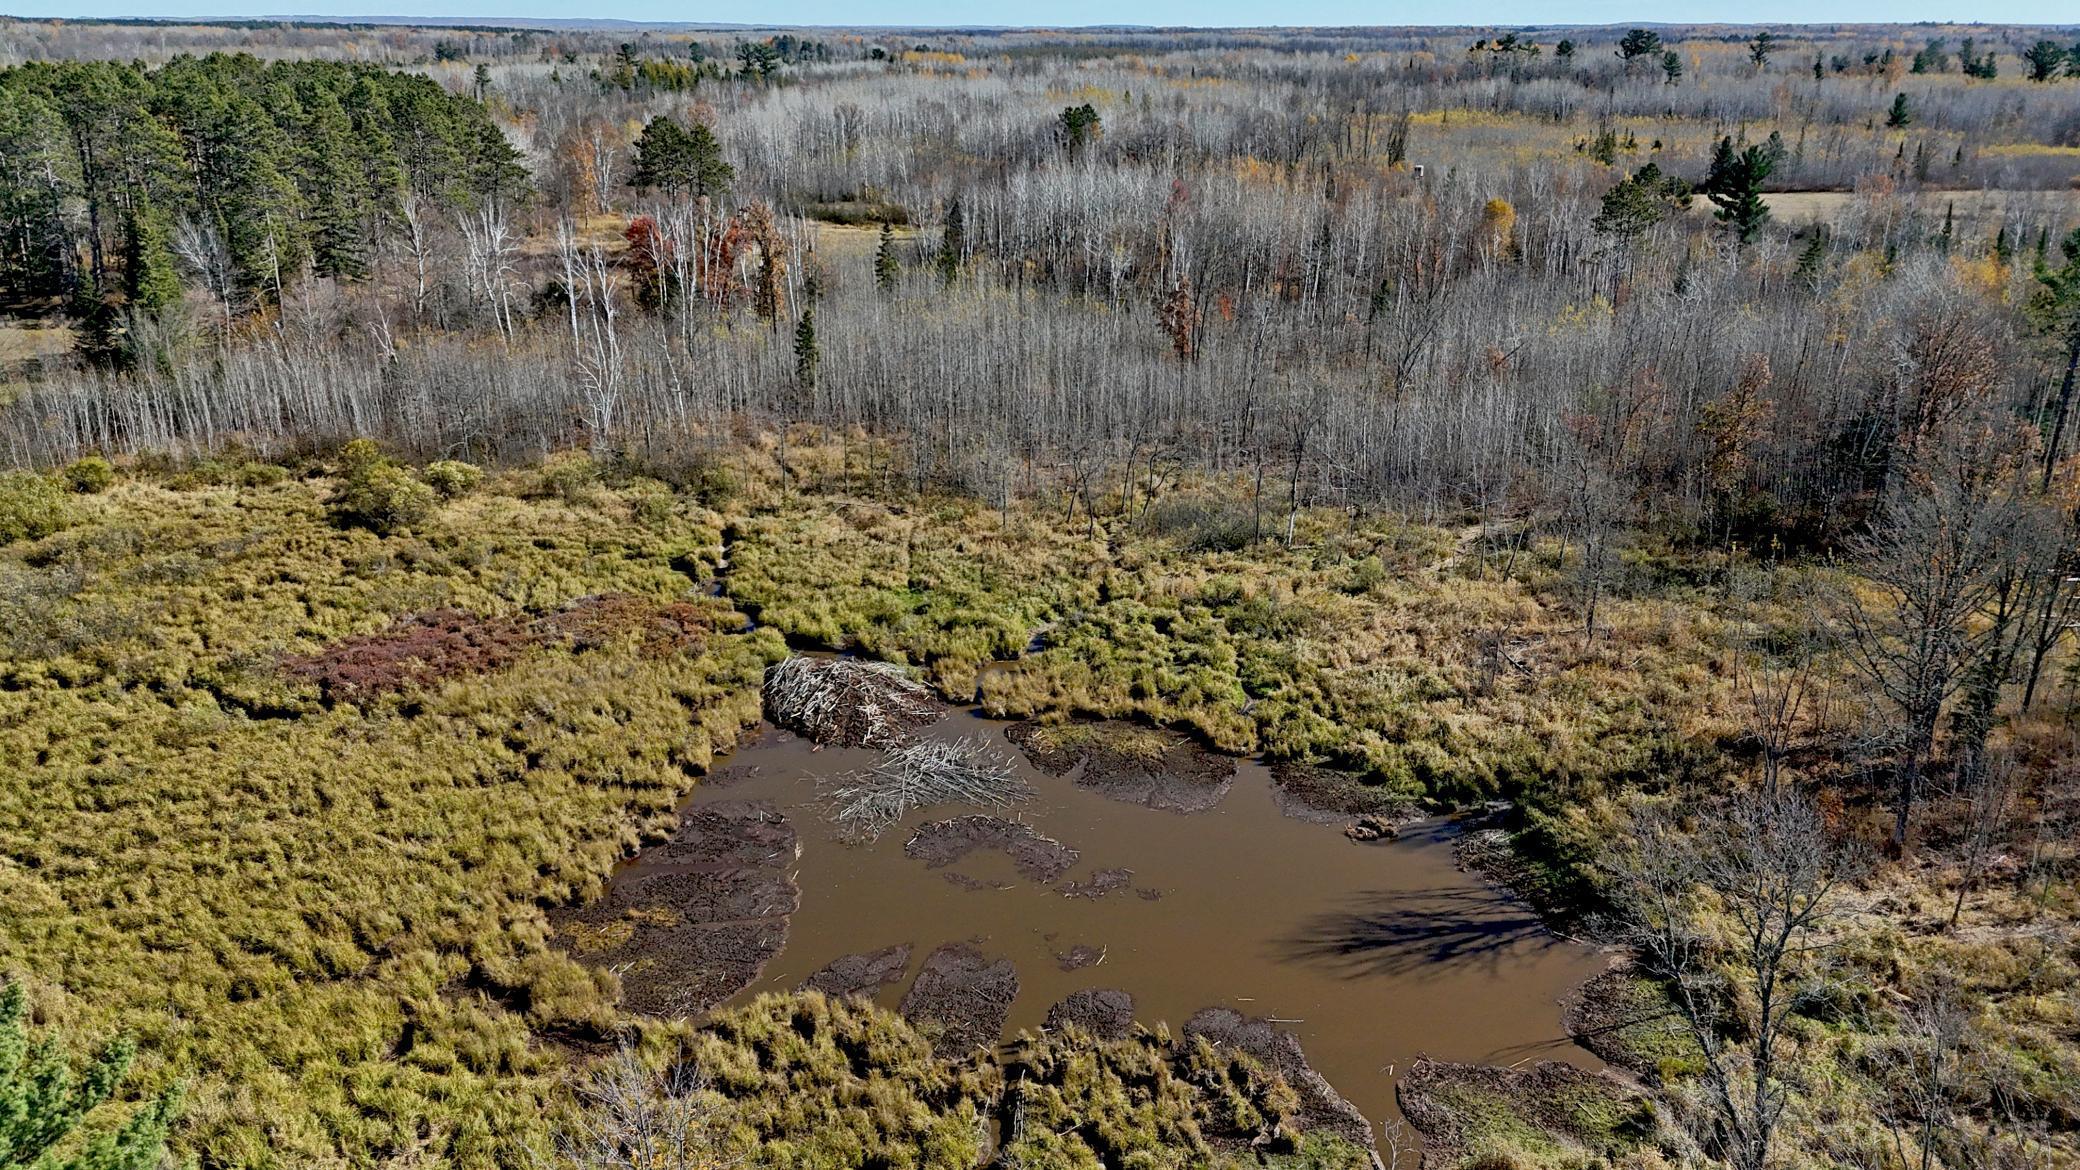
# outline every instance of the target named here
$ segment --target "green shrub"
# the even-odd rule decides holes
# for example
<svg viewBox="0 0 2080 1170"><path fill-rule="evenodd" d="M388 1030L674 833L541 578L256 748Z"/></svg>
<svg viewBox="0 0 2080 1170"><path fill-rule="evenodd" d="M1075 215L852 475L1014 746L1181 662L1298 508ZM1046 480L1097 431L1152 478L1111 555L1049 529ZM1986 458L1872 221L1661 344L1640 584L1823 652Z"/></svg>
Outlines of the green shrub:
<svg viewBox="0 0 2080 1170"><path fill-rule="evenodd" d="M640 523L653 527L658 527L669 523L674 516L674 497L661 485L655 485L649 490L639 491L631 495L630 502L633 516Z"/></svg>
<svg viewBox="0 0 2080 1170"><path fill-rule="evenodd" d="M280 465L258 461L247 461L238 468L235 474L235 480L241 487L256 487L269 486L284 481L288 475L288 470Z"/></svg>
<svg viewBox="0 0 2080 1170"><path fill-rule="evenodd" d="M479 487L483 479L483 471L473 464L455 460L442 460L428 464L424 469L423 475L426 482L444 499L455 499L469 494Z"/></svg>
<svg viewBox="0 0 2080 1170"><path fill-rule="evenodd" d="M62 490L48 477L25 471L0 473L0 545L22 540L41 539L65 528L70 521Z"/></svg>
<svg viewBox="0 0 2080 1170"><path fill-rule="evenodd" d="M115 479L115 469L109 461L99 456L90 455L77 460L65 469L64 478L67 486L74 492L84 494L96 494L112 486Z"/></svg>
<svg viewBox="0 0 2080 1170"><path fill-rule="evenodd" d="M434 489L416 480L405 470L378 457L375 462L358 462L350 467L338 490L329 502L332 517L339 523L366 528L379 534L386 534L418 524L431 514L438 500Z"/></svg>
<svg viewBox="0 0 2080 1170"><path fill-rule="evenodd" d="M593 459L585 452L569 452L552 458L544 464L534 488L529 494L536 498L557 498L572 504L582 503L600 481L600 469Z"/></svg>
<svg viewBox="0 0 2080 1170"><path fill-rule="evenodd" d="M169 482L176 490L191 491L207 487L218 487L233 483L236 479L236 468L222 459L212 457L198 461L173 476Z"/></svg>
<svg viewBox="0 0 2080 1170"><path fill-rule="evenodd" d="M356 470L387 462L377 444L372 439L358 438L348 442L342 446L339 456L343 476L350 475Z"/></svg>

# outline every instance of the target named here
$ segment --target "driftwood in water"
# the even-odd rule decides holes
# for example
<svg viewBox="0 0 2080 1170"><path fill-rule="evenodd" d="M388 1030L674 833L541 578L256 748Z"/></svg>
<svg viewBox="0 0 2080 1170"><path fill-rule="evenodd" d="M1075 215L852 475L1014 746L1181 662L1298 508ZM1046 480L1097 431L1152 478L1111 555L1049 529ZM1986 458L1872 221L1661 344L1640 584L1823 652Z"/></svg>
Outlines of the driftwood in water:
<svg viewBox="0 0 2080 1170"><path fill-rule="evenodd" d="M890 751L864 773L856 773L825 785L832 818L849 836L872 838L894 826L911 810L938 804L959 803L992 808L1005 808L1030 798L1031 789L1017 777L1009 760L989 750L980 737L965 737L954 741L924 741Z"/></svg>

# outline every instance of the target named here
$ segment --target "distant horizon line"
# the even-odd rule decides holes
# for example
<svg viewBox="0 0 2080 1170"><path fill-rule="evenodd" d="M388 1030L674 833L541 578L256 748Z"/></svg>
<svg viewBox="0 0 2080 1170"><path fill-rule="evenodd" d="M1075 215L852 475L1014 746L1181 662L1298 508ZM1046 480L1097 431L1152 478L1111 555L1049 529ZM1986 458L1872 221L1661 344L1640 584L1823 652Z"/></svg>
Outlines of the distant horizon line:
<svg viewBox="0 0 2080 1170"><path fill-rule="evenodd" d="M0 19L26 22L174 24L251 23L509 29L517 30L615 28L729 32L774 29L1003 33L1012 32L1308 32L1483 29L1548 30L1643 28L1848 28L1929 27L2080 29L2080 23L1971 20L1863 21L1853 20L1715 21L1648 20L1632 21L1549 21L1521 24L1485 22L1362 24L1166 24L1120 23L1076 24L890 23L728 22L651 20L613 17L559 17L362 14L256 14L41 16L0 13Z"/></svg>

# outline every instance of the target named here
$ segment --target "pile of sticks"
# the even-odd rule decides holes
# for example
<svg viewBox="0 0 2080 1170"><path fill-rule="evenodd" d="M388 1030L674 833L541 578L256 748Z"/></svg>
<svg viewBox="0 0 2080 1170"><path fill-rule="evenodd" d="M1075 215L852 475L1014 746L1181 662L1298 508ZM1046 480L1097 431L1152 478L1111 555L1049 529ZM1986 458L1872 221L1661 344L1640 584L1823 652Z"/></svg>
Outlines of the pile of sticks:
<svg viewBox="0 0 2080 1170"><path fill-rule="evenodd" d="M857 747L894 748L908 741L917 729L936 721L944 711L927 689L894 665L847 658L792 657L768 669L762 694L769 719L818 743Z"/></svg>
<svg viewBox="0 0 2080 1170"><path fill-rule="evenodd" d="M979 736L950 741L926 740L889 751L865 773L854 773L826 787L831 817L847 836L870 840L896 825L910 811L933 804L959 803L988 808L1006 808L1031 798L1031 788L1016 776L1010 759L991 751Z"/></svg>

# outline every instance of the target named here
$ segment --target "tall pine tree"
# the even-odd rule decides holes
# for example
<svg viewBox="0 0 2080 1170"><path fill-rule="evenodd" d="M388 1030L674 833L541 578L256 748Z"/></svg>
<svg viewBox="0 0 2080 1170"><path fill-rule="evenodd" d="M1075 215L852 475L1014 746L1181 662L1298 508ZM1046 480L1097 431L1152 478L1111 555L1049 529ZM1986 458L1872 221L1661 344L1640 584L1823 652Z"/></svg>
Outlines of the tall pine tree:
<svg viewBox="0 0 2080 1170"><path fill-rule="evenodd" d="M112 1042L77 1072L54 1037L32 1038L28 1032L25 997L18 982L0 987L0 1167L33 1167L37 1170L153 1170L163 1156L167 1132L179 1102L172 1094L144 1104L116 1127L86 1127L88 1115L109 1101L128 1075L135 1049L125 1041Z"/></svg>
<svg viewBox="0 0 2080 1170"><path fill-rule="evenodd" d="M957 279L964 261L966 250L965 219L961 200L956 196L948 206L945 219L936 263L943 282L950 284Z"/></svg>
<svg viewBox="0 0 2080 1170"><path fill-rule="evenodd" d="M890 223L885 221L881 224L878 244L874 262L874 269L877 286L885 292L894 290L900 280L901 262L895 253L893 232Z"/></svg>

